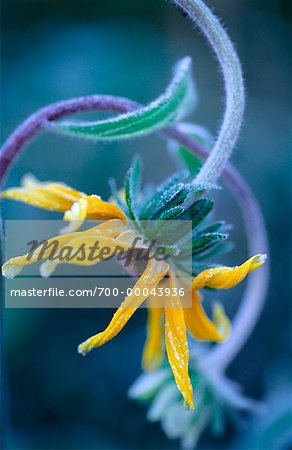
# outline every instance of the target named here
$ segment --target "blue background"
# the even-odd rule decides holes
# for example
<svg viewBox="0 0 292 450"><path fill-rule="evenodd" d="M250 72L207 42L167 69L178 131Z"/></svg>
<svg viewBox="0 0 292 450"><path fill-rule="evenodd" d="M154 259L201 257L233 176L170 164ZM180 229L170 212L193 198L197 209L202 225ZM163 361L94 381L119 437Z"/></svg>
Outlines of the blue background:
<svg viewBox="0 0 292 450"><path fill-rule="evenodd" d="M145 104L158 96L169 82L172 65L181 57L191 54L199 99L199 104L191 119L216 134L223 111L223 87L218 67L204 39L172 5L160 0L2 0L2 141L7 138L17 125L36 109L52 102L67 98L98 93L125 96ZM138 311L122 333L110 343L84 358L77 354L76 347L85 337L104 328L111 318L112 310L4 310L5 334L5 371L6 375L4 423L5 447L13 449L135 449L169 449L178 447L178 441L168 441L158 425L146 422L146 409L127 399L127 390L140 372L140 358L145 335L145 310ZM232 161L250 184L262 206L268 229L271 248L269 256L272 274L266 306L253 335L230 368L228 375L243 385L246 393L258 399L264 399L276 389L285 394L275 396L280 411L290 397L286 386L291 366L289 362L290 346L289 265L289 160L290 72L288 28L290 15L288 0L209 0L210 4L226 26L241 58L247 89L247 107L243 129ZM31 172L41 180L63 181L85 192L98 194L105 198L109 195L107 179L113 175L120 185L134 153L141 153L145 163L145 180L158 182L175 169L161 138L154 136L127 142L106 144L90 143L45 133L31 143L21 155L8 176L7 186L18 185L23 174ZM231 238L237 247L225 260L233 265L246 256L242 222L232 196L225 190L218 194L217 216L235 225ZM216 441L208 431L199 443L199 448L249 448L245 442L245 429L236 432L230 425L222 438ZM61 217L21 204L6 201L1 212L5 219L47 219ZM224 295L232 301L225 303L231 317L239 304L242 287ZM103 117L84 113L82 117Z"/></svg>

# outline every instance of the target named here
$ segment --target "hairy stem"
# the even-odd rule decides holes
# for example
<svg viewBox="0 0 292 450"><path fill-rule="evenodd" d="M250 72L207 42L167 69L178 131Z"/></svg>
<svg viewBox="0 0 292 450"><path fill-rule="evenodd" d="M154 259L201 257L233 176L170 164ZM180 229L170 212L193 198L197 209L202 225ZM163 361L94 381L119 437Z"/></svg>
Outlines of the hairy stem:
<svg viewBox="0 0 292 450"><path fill-rule="evenodd" d="M0 180L3 184L5 175L25 145L42 130L48 128L48 122L80 111L105 110L124 113L141 107L142 106L128 99L117 97L96 95L88 97L82 97L49 105L35 113L19 126L3 145L0 156L1 174ZM268 279L268 266L266 265L249 276L243 301L235 318L232 336L227 343L216 347L208 356L213 364L223 369L227 366L240 350L253 330L263 306L267 289ZM222 173L235 196L240 208L245 224L248 242L248 254L267 253L267 238L263 219L260 208L248 185L236 170L229 164ZM160 132L163 136L174 140L186 147L204 159L208 158L210 152L186 134L181 131L178 125L164 129Z"/></svg>
<svg viewBox="0 0 292 450"><path fill-rule="evenodd" d="M237 140L242 121L244 109L244 88L242 72L239 60L230 39L218 20L207 6L200 0L171 0L177 5L183 9L188 15L191 20L196 24L206 37L216 55L220 65L224 79L226 96L226 104L224 117L217 140L209 157L196 178L195 183L213 183L219 178L232 152Z"/></svg>
<svg viewBox="0 0 292 450"><path fill-rule="evenodd" d="M47 127L51 121L79 112L90 111L112 111L121 113L131 111L140 107L138 104L128 99L120 97L94 95L70 99L66 101L62 101L51 104L39 110L27 118L12 134L5 142L1 149L0 158L0 185L3 184L4 179L11 164L17 155L28 142L33 139L36 134Z"/></svg>
<svg viewBox="0 0 292 450"><path fill-rule="evenodd" d="M249 275L246 288L242 299L241 304L233 321L233 328L232 333L227 342L216 346L208 354L204 361L208 365L217 369L222 370L228 366L242 348L252 332L257 322L263 308L267 292L269 280L269 265L267 261L265 265L255 272ZM268 254L268 239L263 216L259 205L252 191L244 179L232 165L228 164L223 171L223 175L240 208L245 227L249 256L259 253ZM197 145L192 138L181 131L179 125L169 128L165 134L204 159L208 157L209 152L206 148Z"/></svg>

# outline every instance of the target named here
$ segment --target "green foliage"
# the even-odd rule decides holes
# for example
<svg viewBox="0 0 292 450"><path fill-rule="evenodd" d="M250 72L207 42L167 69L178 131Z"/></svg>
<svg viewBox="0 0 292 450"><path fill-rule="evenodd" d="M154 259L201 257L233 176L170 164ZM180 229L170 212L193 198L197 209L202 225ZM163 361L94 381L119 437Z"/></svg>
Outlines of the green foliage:
<svg viewBox="0 0 292 450"><path fill-rule="evenodd" d="M180 119L186 114L190 112L193 103L194 91L191 75L191 58L185 57L177 63L172 81L167 88L164 94L147 106L135 111L104 120L87 122L76 122L70 121L53 124L52 129L68 134L90 139L99 140L118 140L151 133L172 123Z"/></svg>
<svg viewBox="0 0 292 450"><path fill-rule="evenodd" d="M128 172L125 179L125 195L130 217L133 220L138 220L139 214L139 208L138 204L140 193L141 166L141 161L139 157L136 157L133 162L133 163Z"/></svg>
<svg viewBox="0 0 292 450"><path fill-rule="evenodd" d="M157 192L149 201L145 203L141 209L140 219L143 220L159 219L166 209L171 209L175 207L180 203L182 203L181 199L183 194L184 185L183 183L179 183L171 186L167 189L162 189Z"/></svg>
<svg viewBox="0 0 292 450"><path fill-rule="evenodd" d="M111 193L112 198L115 203L121 208L124 213L128 213L128 209L126 204L122 201L118 192L116 181L114 178L110 178L112 179L109 179L109 185Z"/></svg>
<svg viewBox="0 0 292 450"><path fill-rule="evenodd" d="M243 411L256 411L260 408L257 403L243 396L239 391L237 385L229 380L222 374L207 375L194 365L192 360L189 371L193 387L197 395L195 399L195 408L193 412L184 410L184 403L176 388L175 382L171 374L171 370L168 366L151 373L143 373L135 382L129 390L129 397L149 406L147 416L150 421L159 422L167 436L171 439L180 439L182 448L187 449L193 449L197 446L200 436L209 425L215 435L222 435L225 430L227 417Z"/></svg>
<svg viewBox="0 0 292 450"><path fill-rule="evenodd" d="M164 182L150 195L148 191L144 196L144 191L141 187L141 160L136 157L125 178L124 188L125 192L125 201L118 193L114 179L110 181L112 196L114 200L134 223L138 231L142 233L148 240L155 240L158 246L163 247L168 254L176 256L174 263L179 269L191 275L196 275L201 270L214 266L204 261L222 251L226 251L230 248L226 243L229 228L223 220L204 227L202 226L213 208L213 201L207 197L208 190L218 187L211 185L197 185L189 181L190 176L188 172L184 171L174 174Z"/></svg>
<svg viewBox="0 0 292 450"><path fill-rule="evenodd" d="M202 166L202 162L200 158L191 151L183 146L172 140L169 140L168 146L170 153L175 162L182 165L188 169L189 173L193 178L197 175L200 170ZM211 148L212 144L212 139L208 131L204 128L198 125L187 123L180 123L176 126L179 130L193 138L199 145L203 145L206 149Z"/></svg>
<svg viewBox="0 0 292 450"><path fill-rule="evenodd" d="M228 236L229 235L221 233L216 232L212 233L206 233L201 236L198 237L192 241L192 254L195 255L204 251L216 245L223 240L227 240Z"/></svg>
<svg viewBox="0 0 292 450"><path fill-rule="evenodd" d="M211 211L213 207L213 203L210 199L206 198L204 198L196 201L187 208L185 209L184 213L181 217L181 220L192 220L192 227L194 228L198 226L205 218Z"/></svg>
<svg viewBox="0 0 292 450"><path fill-rule="evenodd" d="M187 149L183 147L179 147L178 150L178 154L185 165L188 169L191 175L193 176L197 174L202 166L201 161L194 153Z"/></svg>

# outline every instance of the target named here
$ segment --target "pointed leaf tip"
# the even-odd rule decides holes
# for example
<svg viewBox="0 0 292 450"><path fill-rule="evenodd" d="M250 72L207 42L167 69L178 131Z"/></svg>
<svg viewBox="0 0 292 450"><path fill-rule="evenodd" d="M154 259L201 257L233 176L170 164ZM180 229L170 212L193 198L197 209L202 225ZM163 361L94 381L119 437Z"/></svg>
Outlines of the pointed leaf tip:
<svg viewBox="0 0 292 450"><path fill-rule="evenodd" d="M69 121L58 123L54 123L50 129L67 134L95 140L113 140L124 139L147 134L169 125L181 118L191 110L195 102L195 93L191 75L191 57L185 57L177 63L174 69L174 75L172 80L163 94L147 106L140 108L135 111L119 115L119 116L103 120L86 122Z"/></svg>

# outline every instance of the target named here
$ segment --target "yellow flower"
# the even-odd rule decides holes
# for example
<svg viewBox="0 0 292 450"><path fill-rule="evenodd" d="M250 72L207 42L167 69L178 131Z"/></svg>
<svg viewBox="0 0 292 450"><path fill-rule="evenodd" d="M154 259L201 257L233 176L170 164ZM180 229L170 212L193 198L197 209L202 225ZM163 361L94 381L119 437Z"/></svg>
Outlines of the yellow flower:
<svg viewBox="0 0 292 450"><path fill-rule="evenodd" d="M162 362L165 346L167 355L177 386L183 397L188 408L194 409L193 392L188 370L189 356L187 337L187 330L195 339L207 341L221 342L229 336L230 324L222 307L216 304L213 311L213 321L208 318L202 306L202 297L198 291L204 288L224 289L231 288L242 281L248 274L263 264L265 260L264 255L255 255L238 267L218 267L205 270L193 279L191 290L192 300L191 308L184 305L179 294L176 270L164 261L157 261L153 258L149 258L146 267L134 287L131 294L125 298L105 330L87 339L79 345L78 350L83 356L91 350L108 342L119 333L144 301L149 300L147 334L147 338L143 354L143 365L146 370L156 369ZM17 199L37 206L59 211L66 211L71 221L71 214L80 220L86 217L110 220L90 229L58 236L47 241L48 245L54 241L58 242L56 252L60 254L65 245L77 250L83 244L86 257L80 260L77 256L67 261L56 262L49 259L51 250L49 247L44 251L41 245L35 249L32 255L24 255L10 259L3 266L3 275L11 278L17 275L25 265L44 259L43 274L48 276L60 262L82 265L93 265L104 259L99 258L92 260L88 257L90 248L98 240L101 248L106 246L111 249L105 258L110 258L118 246L121 252L125 252L132 248L134 240L139 234L133 229L120 208L95 196L87 196L65 185L54 183L41 183L29 180L22 188L12 188L2 193L2 197ZM155 294L151 294L157 287L170 288L172 295L163 297L163 304L158 307ZM74 211L75 204L80 209L78 214ZM142 249L148 246L143 239Z"/></svg>
<svg viewBox="0 0 292 450"><path fill-rule="evenodd" d="M213 308L213 322L208 318L202 306L202 295L195 289L201 289L205 287L220 289L230 288L241 282L246 276L246 275L262 265L265 261L265 255L255 255L240 266L236 267L222 267L207 269L194 278L192 285L192 304L191 308L183 307L178 303L176 309L165 307L164 309L155 307L155 298L151 297L149 300L149 307L147 331L147 338L143 354L143 366L145 370L153 370L158 368L163 359L163 345L162 341L163 331L163 315L165 315L165 339L167 354L177 384L185 399L187 404L192 408L192 403L189 396L184 393L191 392L191 387L188 377L185 377L185 382L181 383L182 371L180 364L181 354L186 355L185 340L185 329L197 340L216 342L222 342L227 339L230 333L231 326L222 306L216 303ZM173 357L173 353L170 348L174 341L169 341L169 330L172 334L175 328L175 341L180 342L178 351L176 357ZM174 284L175 279L170 273L170 286ZM176 335L179 328L181 335ZM175 314L175 321L171 320Z"/></svg>
<svg viewBox="0 0 292 450"><path fill-rule="evenodd" d="M256 255L238 267L222 267L203 271L193 280L192 289L192 308L183 307L180 295L173 295L170 301L165 299L164 309L155 307L155 295L149 298L150 303L148 321L148 335L143 354L143 365L146 370L156 369L160 364L163 357L163 337L162 319L165 315L165 327L164 336L167 355L177 386L184 398L187 406L193 409L193 391L188 372L189 357L187 339L187 330L195 339L208 341L221 342L227 337L230 327L229 321L220 307L216 306L213 316L214 323L208 318L201 304L201 296L196 289L204 287L221 288L232 287L244 279L247 274L263 264L264 260L263 255ZM109 341L119 333L141 304L149 297L145 292L150 292L157 287L160 281L168 274L168 280L163 282L162 286L177 287L176 277L166 262L150 259L145 270L140 277L131 293L117 310L107 328L102 332L89 338L78 346L78 351L84 355L94 348L98 347ZM132 245L133 234L130 240L126 223L120 220L111 220L88 230L55 237L49 240L48 244L56 239L59 243L57 251L61 251L62 247L69 245L74 248L79 248L81 243L85 243L86 254L96 239L104 246L110 247L112 251L107 257L111 257L117 245L127 252ZM38 247L28 261L27 255L12 258L3 265L3 274L8 277L12 277L19 273L24 265L31 264L40 259L46 259L49 255L49 249L41 255ZM70 264L89 265L96 264L99 260L91 261L87 259L81 261L77 259L70 259ZM136 288L140 291L141 295L135 295Z"/></svg>
<svg viewBox="0 0 292 450"><path fill-rule="evenodd" d="M51 182L41 182L29 174L23 178L21 187L13 187L6 190L1 193L1 198L16 200L41 208L53 211L57 211L64 212L64 220L71 222L69 226L63 229L62 233L74 231L79 228L85 219L102 220L107 220L117 218L123 220L127 219L125 215L119 207L111 203L103 201L98 195L87 195L70 187L63 183Z"/></svg>

